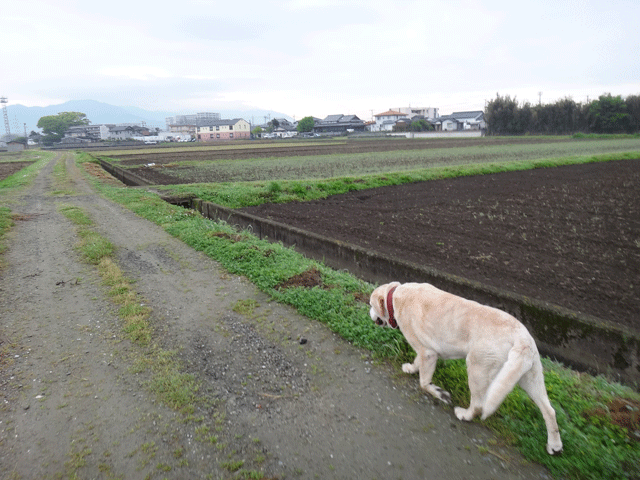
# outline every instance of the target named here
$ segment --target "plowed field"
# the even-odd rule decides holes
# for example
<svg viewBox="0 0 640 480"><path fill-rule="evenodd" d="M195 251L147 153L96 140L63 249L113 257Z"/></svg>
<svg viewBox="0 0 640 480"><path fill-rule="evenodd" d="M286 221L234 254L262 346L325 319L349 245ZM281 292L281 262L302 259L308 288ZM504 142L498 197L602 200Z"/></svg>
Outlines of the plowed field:
<svg viewBox="0 0 640 480"><path fill-rule="evenodd" d="M242 209L247 212L386 254L552 303L640 331L640 160L627 160L442 180L373 189L333 196L323 200L284 204L269 204Z"/></svg>

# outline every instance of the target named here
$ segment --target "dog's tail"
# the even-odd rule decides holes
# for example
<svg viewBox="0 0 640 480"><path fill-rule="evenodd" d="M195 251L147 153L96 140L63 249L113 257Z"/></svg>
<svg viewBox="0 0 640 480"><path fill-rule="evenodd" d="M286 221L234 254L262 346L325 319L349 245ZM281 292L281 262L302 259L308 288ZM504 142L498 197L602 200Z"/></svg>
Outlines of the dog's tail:
<svg viewBox="0 0 640 480"><path fill-rule="evenodd" d="M507 396L526 372L532 368L535 350L535 346L524 339L516 342L509 352L507 360L488 388L485 397L482 410L482 420L484 420L496 411Z"/></svg>

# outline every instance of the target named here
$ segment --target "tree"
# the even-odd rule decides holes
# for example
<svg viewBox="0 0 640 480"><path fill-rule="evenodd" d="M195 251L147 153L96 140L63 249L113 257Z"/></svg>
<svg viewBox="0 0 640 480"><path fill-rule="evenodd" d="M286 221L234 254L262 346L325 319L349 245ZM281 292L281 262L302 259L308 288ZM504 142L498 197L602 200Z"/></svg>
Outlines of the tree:
<svg viewBox="0 0 640 480"><path fill-rule="evenodd" d="M640 95L631 95L625 98L625 103L629 114L631 118L631 130L636 132L640 130Z"/></svg>
<svg viewBox="0 0 640 480"><path fill-rule="evenodd" d="M42 135L32 130L29 135L28 138L30 140L36 143L40 143L42 139Z"/></svg>
<svg viewBox="0 0 640 480"><path fill-rule="evenodd" d="M627 106L620 96L613 97L610 93L605 95L601 95L598 100L593 102L589 108L589 112L592 130L598 133L616 133L629 131L631 126L631 117L627 111Z"/></svg>
<svg viewBox="0 0 640 480"><path fill-rule="evenodd" d="M315 125L315 123L313 117L309 116L303 118L299 121L297 126L297 130L299 133L310 132L312 131Z"/></svg>
<svg viewBox="0 0 640 480"><path fill-rule="evenodd" d="M251 132L254 136L261 137L263 131L262 127L258 126L256 126Z"/></svg>
<svg viewBox="0 0 640 480"><path fill-rule="evenodd" d="M409 130L413 132L417 132L428 131L433 130L433 126L427 121L424 119L418 119L420 120L413 121L409 126Z"/></svg>
<svg viewBox="0 0 640 480"><path fill-rule="evenodd" d="M489 102L486 107L485 116L487 126L487 130L490 135L509 135L521 133L522 125L519 124L518 117L518 105L516 99L511 99L508 95L502 98L498 93L496 99Z"/></svg>
<svg viewBox="0 0 640 480"><path fill-rule="evenodd" d="M61 140L67 130L73 126L87 125L91 122L86 118L86 114L78 112L62 112L56 115L41 117L37 123L37 127L42 129L44 135L43 142L48 145Z"/></svg>

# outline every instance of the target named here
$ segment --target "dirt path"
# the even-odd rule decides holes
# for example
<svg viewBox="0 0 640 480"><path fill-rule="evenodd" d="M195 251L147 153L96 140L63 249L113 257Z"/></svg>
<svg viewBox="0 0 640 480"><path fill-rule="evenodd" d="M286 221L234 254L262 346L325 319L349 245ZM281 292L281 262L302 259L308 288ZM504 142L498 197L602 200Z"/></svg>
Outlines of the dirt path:
<svg viewBox="0 0 640 480"><path fill-rule="evenodd" d="M371 362L366 353L351 347L321 326L272 301L243 278L227 274L217 264L166 234L163 230L95 194L68 155L65 164L75 195L54 195L53 160L40 173L33 185L8 200L17 217L4 258L7 266L0 271L0 478L126 478L306 478L312 479L437 478L457 479L548 478L543 468L524 464L518 454L502 445L480 424L460 424L449 408L437 404L417 391L417 380ZM154 334L165 350L175 350L185 369L201 383L199 393L206 401L196 403L194 413L189 416L170 410L147 387L148 375L135 368L145 357L145 351L124 339L116 307L110 303L93 266L82 263L75 248L75 227L56 210L61 203L79 206L92 216L98 231L116 246L119 263L152 310ZM251 299L256 308L245 315L234 312L235 304Z"/></svg>

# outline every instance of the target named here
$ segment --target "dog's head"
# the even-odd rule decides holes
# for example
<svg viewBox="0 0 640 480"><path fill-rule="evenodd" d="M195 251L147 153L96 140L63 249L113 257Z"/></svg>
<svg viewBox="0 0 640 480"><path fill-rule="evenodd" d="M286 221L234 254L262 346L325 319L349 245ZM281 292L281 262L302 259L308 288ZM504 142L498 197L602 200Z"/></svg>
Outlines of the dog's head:
<svg viewBox="0 0 640 480"><path fill-rule="evenodd" d="M377 325L384 326L389 326L389 314L386 302L388 293L392 288L400 285L400 282L392 282L392 283L379 286L372 293L370 299L370 315L372 319Z"/></svg>

